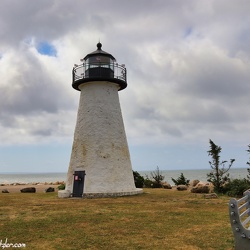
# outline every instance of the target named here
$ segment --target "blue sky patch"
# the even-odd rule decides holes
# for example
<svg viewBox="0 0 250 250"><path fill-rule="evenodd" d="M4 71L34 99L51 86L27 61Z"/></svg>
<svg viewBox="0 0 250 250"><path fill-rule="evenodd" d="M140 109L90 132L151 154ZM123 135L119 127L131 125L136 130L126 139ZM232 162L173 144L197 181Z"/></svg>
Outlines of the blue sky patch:
<svg viewBox="0 0 250 250"><path fill-rule="evenodd" d="M45 55L52 56L56 56L57 52L54 46L51 44L47 42L40 42L37 47L37 50L40 54Z"/></svg>
<svg viewBox="0 0 250 250"><path fill-rule="evenodd" d="M192 27L189 27L185 29L184 33L184 37L187 37L191 35L193 31Z"/></svg>

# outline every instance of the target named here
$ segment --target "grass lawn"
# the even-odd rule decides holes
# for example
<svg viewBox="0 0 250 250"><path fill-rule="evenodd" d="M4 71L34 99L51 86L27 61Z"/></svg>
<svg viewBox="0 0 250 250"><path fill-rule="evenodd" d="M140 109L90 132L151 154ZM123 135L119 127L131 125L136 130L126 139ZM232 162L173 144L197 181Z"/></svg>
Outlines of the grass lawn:
<svg viewBox="0 0 250 250"><path fill-rule="evenodd" d="M216 199L204 199L203 195L193 194L186 191L182 191L159 189L144 189L144 193L140 195L115 198L85 199L57 199L57 193L18 193L0 194L0 241L4 243L7 237L9 243L25 243L27 247L18 249L41 249L123 249L162 249L167 250L181 249L185 250L192 249L222 249L233 249L233 236L231 230L228 213L228 207L229 197L223 196Z"/></svg>

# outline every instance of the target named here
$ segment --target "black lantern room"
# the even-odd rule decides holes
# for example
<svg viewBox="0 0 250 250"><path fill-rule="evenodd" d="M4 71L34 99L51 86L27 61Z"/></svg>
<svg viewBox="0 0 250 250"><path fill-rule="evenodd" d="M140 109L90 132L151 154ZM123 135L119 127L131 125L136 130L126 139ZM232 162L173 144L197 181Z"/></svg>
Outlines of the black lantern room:
<svg viewBox="0 0 250 250"><path fill-rule="evenodd" d="M119 85L119 91L127 87L126 74L126 70L125 65L120 65L116 63L116 59L110 54L106 52L101 49L102 45L100 42L97 45L97 50L85 56L82 60L83 64L79 65L75 65L72 72L73 76L73 80L72 87L77 90L80 90L79 85L89 82L94 81L106 81L113 82Z"/></svg>

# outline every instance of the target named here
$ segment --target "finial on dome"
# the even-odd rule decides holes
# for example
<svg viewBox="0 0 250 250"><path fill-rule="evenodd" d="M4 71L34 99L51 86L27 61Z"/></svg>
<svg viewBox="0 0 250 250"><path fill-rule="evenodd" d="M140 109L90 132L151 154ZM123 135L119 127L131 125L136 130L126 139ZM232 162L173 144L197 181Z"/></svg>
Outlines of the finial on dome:
<svg viewBox="0 0 250 250"><path fill-rule="evenodd" d="M101 45L100 40L97 45L98 50L101 50L102 44Z"/></svg>

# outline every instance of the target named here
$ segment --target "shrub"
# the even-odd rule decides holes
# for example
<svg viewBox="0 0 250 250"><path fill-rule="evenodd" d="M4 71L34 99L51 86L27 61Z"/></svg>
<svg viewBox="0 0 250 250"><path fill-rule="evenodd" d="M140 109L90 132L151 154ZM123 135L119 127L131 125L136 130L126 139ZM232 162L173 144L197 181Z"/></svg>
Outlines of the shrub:
<svg viewBox="0 0 250 250"><path fill-rule="evenodd" d="M155 181L152 181L151 187L154 188L162 188L163 187L162 184Z"/></svg>
<svg viewBox="0 0 250 250"><path fill-rule="evenodd" d="M162 184L161 183L157 183L156 181L149 179L149 178L147 175L144 181L144 187L147 188L161 188L162 186Z"/></svg>
<svg viewBox="0 0 250 250"><path fill-rule="evenodd" d="M58 186L58 190L65 190L65 184L61 184Z"/></svg>
<svg viewBox="0 0 250 250"><path fill-rule="evenodd" d="M151 176L153 180L152 183L152 187L155 188L161 188L162 186L162 181L163 181L165 177L163 176L161 170L160 172L158 165L156 169L156 170L152 172L151 171Z"/></svg>
<svg viewBox="0 0 250 250"><path fill-rule="evenodd" d="M146 176L146 178L144 180L144 187L147 188L152 188L153 186L153 181L148 178L148 176Z"/></svg>
<svg viewBox="0 0 250 250"><path fill-rule="evenodd" d="M134 180L136 188L143 188L144 184L144 180L145 181L143 176L140 175L137 171L133 171Z"/></svg>
<svg viewBox="0 0 250 250"><path fill-rule="evenodd" d="M144 180L144 187L149 188L160 188L164 187L162 185L162 181L163 181L165 177L164 177L159 169L159 167L157 167L156 170L150 173L151 174L151 178L149 178L146 174L146 178Z"/></svg>
<svg viewBox="0 0 250 250"><path fill-rule="evenodd" d="M235 179L231 180L227 183L224 185L223 189L224 193L225 193L230 196L235 197L239 197L243 196L243 193L250 188L250 181L244 178L245 179Z"/></svg>
<svg viewBox="0 0 250 250"><path fill-rule="evenodd" d="M176 186L181 185L187 185L188 187L190 180L187 180L187 177L186 179L183 173L181 173L181 174L177 179L171 178L174 183Z"/></svg>

